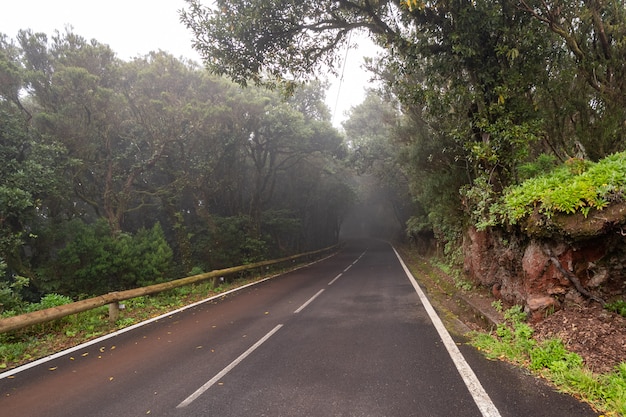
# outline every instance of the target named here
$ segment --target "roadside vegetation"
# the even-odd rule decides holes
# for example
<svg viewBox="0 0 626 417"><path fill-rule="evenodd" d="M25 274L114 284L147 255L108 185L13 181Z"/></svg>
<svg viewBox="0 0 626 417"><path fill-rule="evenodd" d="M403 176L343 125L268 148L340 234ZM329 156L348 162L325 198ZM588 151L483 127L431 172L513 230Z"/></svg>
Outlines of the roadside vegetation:
<svg viewBox="0 0 626 417"><path fill-rule="evenodd" d="M108 320L108 307L104 306L53 321L32 326L22 329L0 334L0 373L31 361L50 355L110 333L167 313L190 304L215 296L238 287L264 278L272 274L280 273L284 269L273 269L262 275L247 273L234 279L222 280L215 287L211 281L181 287L158 294L133 298L122 303L124 307L120 311L120 317L113 323ZM70 303L74 301L69 297L51 293L44 296L39 303L23 303L19 313L35 311ZM0 318L9 317L18 313L4 311Z"/></svg>
<svg viewBox="0 0 626 417"><path fill-rule="evenodd" d="M549 382L557 390L571 395L589 404L603 416L610 417L626 416L626 363L619 364L611 373L594 373L586 367L581 356L568 350L562 340L555 338L540 341L536 340L534 328L527 322L527 315L521 306L517 305L505 309L503 302L499 300L491 301L491 306L498 314L500 321L495 327L492 322L487 323L477 319L479 315L475 307L469 307L463 298L473 295L486 303L492 299L486 291L475 293L459 286L454 277L448 274L449 268L440 268L441 263L431 258L422 256L415 252L415 248L407 245L398 247L403 258L424 289L449 330L459 336L466 337L468 342L491 360L505 361ZM455 327L455 319L460 319L474 329L468 333ZM622 303L616 303L615 306L606 306L610 309L623 307Z"/></svg>
<svg viewBox="0 0 626 417"><path fill-rule="evenodd" d="M552 339L539 342L533 339L533 329L526 321L526 314L519 305L504 311L504 322L498 325L496 330L490 333L474 332L470 334L471 344L481 351L485 356L491 359L504 360L529 370L534 374L548 380L560 391L568 393L590 404L597 410L604 410L607 416L626 416L626 363L620 363L612 373L604 374L596 374L585 368L581 357L575 353L569 352L560 339Z"/></svg>
<svg viewBox="0 0 626 417"><path fill-rule="evenodd" d="M533 214L540 214L550 218L556 213L569 214L581 213L586 219L591 209L601 210L614 203L626 201L626 152L618 152L596 162L573 158L557 165L553 158L542 157L538 164L527 164L525 168L531 177L520 183L509 187L500 195L496 194L491 186L484 182L477 183L472 187L462 188L462 194L468 199L470 206L475 208L471 214L472 220L480 231L490 227L503 227L516 224Z"/></svg>

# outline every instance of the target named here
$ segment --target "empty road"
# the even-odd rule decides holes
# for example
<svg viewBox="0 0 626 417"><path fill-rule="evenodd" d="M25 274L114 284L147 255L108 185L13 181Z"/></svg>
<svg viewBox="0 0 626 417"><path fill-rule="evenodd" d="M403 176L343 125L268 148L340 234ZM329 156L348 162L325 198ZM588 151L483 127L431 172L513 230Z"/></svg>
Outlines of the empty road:
<svg viewBox="0 0 626 417"><path fill-rule="evenodd" d="M145 416L304 416L311 417L350 416L400 416L405 417L496 416L598 416L588 407L567 396L558 394L541 382L503 363L488 361L461 340L454 340L432 317L432 308L425 302L389 243L373 240L350 241L340 253L312 265L170 315L134 329L79 348L26 370L6 372L0 376L0 416L50 417Z"/></svg>

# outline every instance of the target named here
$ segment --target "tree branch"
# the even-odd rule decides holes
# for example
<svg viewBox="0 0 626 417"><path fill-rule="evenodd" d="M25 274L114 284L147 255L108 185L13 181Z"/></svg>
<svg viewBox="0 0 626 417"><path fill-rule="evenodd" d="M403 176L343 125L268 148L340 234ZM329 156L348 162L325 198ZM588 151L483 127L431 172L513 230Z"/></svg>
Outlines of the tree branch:
<svg viewBox="0 0 626 417"><path fill-rule="evenodd" d="M547 254L550 260L561 273L565 277L572 283L578 292L586 297L599 303L603 306L607 303L604 300L592 294L587 290L583 287L576 275L564 268L560 261L556 257L551 250L552 249L547 249Z"/></svg>

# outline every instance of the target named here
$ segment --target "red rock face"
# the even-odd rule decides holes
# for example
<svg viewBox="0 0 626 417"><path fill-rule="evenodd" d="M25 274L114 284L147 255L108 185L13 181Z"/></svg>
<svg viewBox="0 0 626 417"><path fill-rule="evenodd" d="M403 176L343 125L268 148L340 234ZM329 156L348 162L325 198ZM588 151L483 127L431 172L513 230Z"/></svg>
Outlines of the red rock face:
<svg viewBox="0 0 626 417"><path fill-rule="evenodd" d="M494 249L492 240L492 235L486 231L479 231L474 228L470 228L467 233L467 238L464 244L464 251L465 255L464 262L464 268L466 273L473 281L486 286L494 283L494 268L493 255Z"/></svg>
<svg viewBox="0 0 626 417"><path fill-rule="evenodd" d="M476 284L491 287L495 296L511 303L524 304L534 319L540 319L548 309L558 309L563 302L568 301L580 302L584 300L570 280L559 270L551 259L551 255L558 260L563 269L574 274L585 289L600 297L625 293L624 275L626 275L626 239L618 234L612 234L574 242L567 242L563 239L551 238L530 238L524 235L505 234L497 231L478 231L472 228L467 233L464 244L464 267L466 275Z"/></svg>

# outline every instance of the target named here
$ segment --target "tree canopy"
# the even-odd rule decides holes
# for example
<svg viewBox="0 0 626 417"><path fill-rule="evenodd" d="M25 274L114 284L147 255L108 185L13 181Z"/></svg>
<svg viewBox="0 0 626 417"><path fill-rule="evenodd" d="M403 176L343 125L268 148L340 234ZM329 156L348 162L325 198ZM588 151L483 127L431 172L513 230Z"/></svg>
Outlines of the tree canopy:
<svg viewBox="0 0 626 417"><path fill-rule="evenodd" d="M195 45L210 70L244 85L249 82L274 86L311 79L338 65L339 54L348 44L350 31L359 31L371 37L385 52L368 66L385 84L380 96L399 103L396 125L373 141L369 140L382 125L365 132L372 122L356 110L345 126L347 134L358 144L356 161L371 168L374 155L392 162L387 171L403 172L417 207L408 227L410 234L432 229L441 240L454 241L461 235L464 213L474 218L478 211L488 216L489 205L484 203L526 177L530 164L566 160L573 157L595 160L624 149L626 113L624 86L626 66L626 4L621 0L567 2L522 0L437 1L375 1L369 0L302 2L263 0L239 2L220 0L207 7L197 0L189 0L180 17L195 35Z"/></svg>
<svg viewBox="0 0 626 417"><path fill-rule="evenodd" d="M69 29L49 35L22 30L14 41L3 35L0 39L0 170L3 180L0 189L0 258L4 273L0 294L18 280L28 279L30 295L53 291L76 297L137 286L202 270L216 269L336 244L342 215L351 203L353 194L342 161L345 151L340 134L330 125L330 112L324 103L324 85L315 84L298 88L288 100L277 92L256 88L244 90L223 78L210 75L196 64L179 60L164 52L155 52L127 61L120 60L106 44L86 40Z"/></svg>
<svg viewBox="0 0 626 417"><path fill-rule="evenodd" d="M457 241L468 222L489 220L490 203L523 180L571 158L597 160L624 149L626 114L624 85L626 60L626 8L623 0L561 3L535 0L381 1L370 0L303 2L276 0L238 1L218 0L205 7L200 0L188 0L180 18L195 36L194 44L210 73L161 51L122 62L107 45L87 40L69 30L48 35L24 30L14 40L0 36L0 129L3 184L0 188L1 255L8 280L21 276L29 278L34 291L63 287L59 270L89 271L78 267L86 259L99 259L103 270L114 270L115 260L81 252L98 244L69 245L78 232L89 238L105 230L120 254L137 237L137 247L158 248L162 258L151 259L164 275L180 275L194 268L208 269L333 243L360 183L351 179L350 169L373 175L384 187L398 223L406 223L410 237L425 233L449 244ZM371 37L384 51L366 64L384 84L351 112L342 135L330 125L329 109L323 104L324 74L337 68L354 30ZM77 262L73 270L58 259L61 253ZM127 286L131 282L110 280L110 286Z"/></svg>

